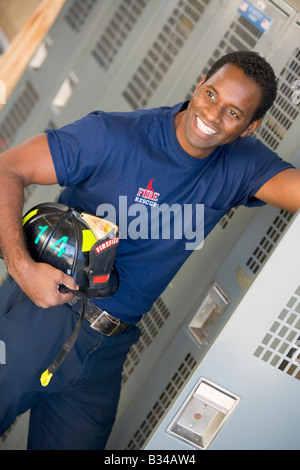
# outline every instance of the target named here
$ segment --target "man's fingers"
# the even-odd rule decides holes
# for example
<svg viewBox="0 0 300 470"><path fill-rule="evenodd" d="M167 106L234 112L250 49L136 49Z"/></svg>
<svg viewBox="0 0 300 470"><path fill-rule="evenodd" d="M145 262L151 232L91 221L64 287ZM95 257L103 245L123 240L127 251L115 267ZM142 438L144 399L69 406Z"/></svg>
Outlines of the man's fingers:
<svg viewBox="0 0 300 470"><path fill-rule="evenodd" d="M21 287L36 305L43 308L47 308L63 304L69 302L73 299L74 294L66 291L63 294L59 289L59 285L62 284L73 290L78 290L78 286L76 282L72 277L57 269L45 263L34 263L31 267L30 275L23 279Z"/></svg>

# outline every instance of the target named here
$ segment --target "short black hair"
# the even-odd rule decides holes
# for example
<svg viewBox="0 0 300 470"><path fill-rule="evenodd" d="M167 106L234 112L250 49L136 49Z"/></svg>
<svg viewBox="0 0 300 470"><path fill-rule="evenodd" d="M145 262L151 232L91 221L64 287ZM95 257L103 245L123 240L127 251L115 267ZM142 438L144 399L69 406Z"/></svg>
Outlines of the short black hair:
<svg viewBox="0 0 300 470"><path fill-rule="evenodd" d="M231 63L241 68L245 74L255 80L262 89L262 97L259 105L252 117L251 122L261 119L272 105L276 98L277 92L277 80L273 69L267 61L256 52L252 51L234 51L222 57L213 64L206 76L206 81L215 73L225 65Z"/></svg>

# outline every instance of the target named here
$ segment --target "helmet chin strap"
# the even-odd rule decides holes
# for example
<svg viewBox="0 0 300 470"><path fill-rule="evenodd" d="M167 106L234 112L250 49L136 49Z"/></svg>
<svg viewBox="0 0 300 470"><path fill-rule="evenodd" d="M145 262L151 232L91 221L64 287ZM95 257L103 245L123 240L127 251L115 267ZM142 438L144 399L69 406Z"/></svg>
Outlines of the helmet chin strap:
<svg viewBox="0 0 300 470"><path fill-rule="evenodd" d="M72 334L65 342L62 348L53 362L41 376L40 379L42 386L46 387L49 383L54 373L55 373L62 363L73 347L77 339L82 326L86 309L87 302L87 298L85 294L79 290L74 290L70 289L64 285L60 283L59 288L60 292L65 292L72 293L80 297L82 302L81 307L79 314L79 318L75 326L74 330Z"/></svg>

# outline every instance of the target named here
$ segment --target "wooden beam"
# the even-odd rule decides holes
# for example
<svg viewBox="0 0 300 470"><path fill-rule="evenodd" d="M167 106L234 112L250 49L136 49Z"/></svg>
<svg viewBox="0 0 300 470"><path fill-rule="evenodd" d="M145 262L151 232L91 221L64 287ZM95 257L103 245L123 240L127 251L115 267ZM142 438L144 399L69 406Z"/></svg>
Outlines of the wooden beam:
<svg viewBox="0 0 300 470"><path fill-rule="evenodd" d="M0 80L2 85L5 89L5 101L7 102L9 97L20 79L33 55L55 20L67 0L43 0L6 50L0 59ZM0 109L4 106L3 101L0 100Z"/></svg>

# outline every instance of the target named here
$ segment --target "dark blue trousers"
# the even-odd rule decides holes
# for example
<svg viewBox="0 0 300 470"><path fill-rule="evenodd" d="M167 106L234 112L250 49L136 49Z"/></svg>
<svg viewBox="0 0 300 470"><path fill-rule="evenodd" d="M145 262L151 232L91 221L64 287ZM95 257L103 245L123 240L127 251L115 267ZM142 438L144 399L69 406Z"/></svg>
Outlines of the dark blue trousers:
<svg viewBox="0 0 300 470"><path fill-rule="evenodd" d="M131 346L136 342L140 334L139 329L134 325L129 326L122 334L111 337L104 336L90 328L89 323L85 321L76 344L52 378L47 387L42 387L40 380L41 375L53 361L67 338L72 334L77 316L68 305L46 309L39 308L25 295L10 276L0 288L0 340L6 344L6 364L0 364L0 436L12 424L17 416L31 408L28 445L28 449L66 449L104 449L107 440L114 422L119 398L123 363Z"/></svg>

